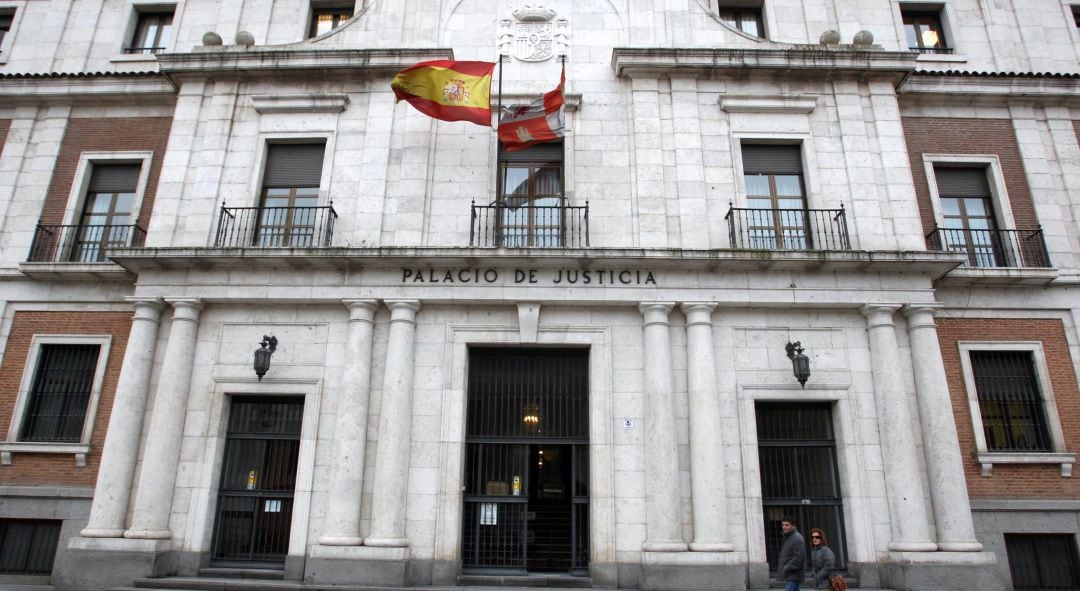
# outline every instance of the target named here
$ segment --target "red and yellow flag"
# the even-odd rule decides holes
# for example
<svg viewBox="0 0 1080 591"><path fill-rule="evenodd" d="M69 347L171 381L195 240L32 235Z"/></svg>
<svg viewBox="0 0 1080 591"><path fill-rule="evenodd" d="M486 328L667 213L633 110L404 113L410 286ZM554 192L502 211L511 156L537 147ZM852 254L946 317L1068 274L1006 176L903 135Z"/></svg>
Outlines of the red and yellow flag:
<svg viewBox="0 0 1080 591"><path fill-rule="evenodd" d="M559 84L555 89L544 94L542 99L538 99L527 105L512 105L502 114L498 128L498 136L503 146L504 151L510 152L522 150L538 144L557 140L565 136L565 122L563 112L564 103L565 66L561 75Z"/></svg>
<svg viewBox="0 0 1080 591"><path fill-rule="evenodd" d="M390 84L398 100L404 100L421 112L433 118L448 121L467 121L484 126L491 126L490 88L495 63L489 62L434 60L416 64L398 73Z"/></svg>

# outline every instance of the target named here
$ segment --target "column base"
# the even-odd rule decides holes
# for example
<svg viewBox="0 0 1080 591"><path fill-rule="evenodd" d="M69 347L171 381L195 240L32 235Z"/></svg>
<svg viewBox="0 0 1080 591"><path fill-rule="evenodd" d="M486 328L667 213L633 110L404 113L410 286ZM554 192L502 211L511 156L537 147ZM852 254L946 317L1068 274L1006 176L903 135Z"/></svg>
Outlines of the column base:
<svg viewBox="0 0 1080 591"><path fill-rule="evenodd" d="M81 537L92 538L120 538L124 537L125 531L124 529L94 529L89 528L81 530L80 535Z"/></svg>
<svg viewBox="0 0 1080 591"><path fill-rule="evenodd" d="M318 539L318 544L326 546L359 546L363 544L363 538L356 536L323 536Z"/></svg>
<svg viewBox="0 0 1080 591"><path fill-rule="evenodd" d="M980 542L971 541L969 542L941 542L937 543L938 551L947 552L979 552L983 551L983 546Z"/></svg>
<svg viewBox="0 0 1080 591"><path fill-rule="evenodd" d="M747 587L747 557L745 552L684 552L647 552L642 554L638 581L633 585L642 591L744 591Z"/></svg>
<svg viewBox="0 0 1080 591"><path fill-rule="evenodd" d="M934 552L938 550L938 544L931 542L913 542L896 541L888 543L888 550L896 552Z"/></svg>
<svg viewBox="0 0 1080 591"><path fill-rule="evenodd" d="M934 553L891 553L889 562L879 562L877 566L881 587L903 591L918 591L926 589L948 589L952 591L1003 591L1008 587L996 566L996 557L991 553L932 552Z"/></svg>
<svg viewBox="0 0 1080 591"><path fill-rule="evenodd" d="M689 550L695 552L731 552L735 549L734 544L730 543L716 542L694 542L689 545Z"/></svg>
<svg viewBox="0 0 1080 591"><path fill-rule="evenodd" d="M123 537L130 539L171 539L171 532L168 530L128 530L124 532Z"/></svg>
<svg viewBox="0 0 1080 591"><path fill-rule="evenodd" d="M409 543L407 538L368 538L363 540L363 544L367 546L378 547L403 548L408 547Z"/></svg>
<svg viewBox="0 0 1080 591"><path fill-rule="evenodd" d="M679 541L646 541L641 548L643 552L686 552L688 548L686 543Z"/></svg>

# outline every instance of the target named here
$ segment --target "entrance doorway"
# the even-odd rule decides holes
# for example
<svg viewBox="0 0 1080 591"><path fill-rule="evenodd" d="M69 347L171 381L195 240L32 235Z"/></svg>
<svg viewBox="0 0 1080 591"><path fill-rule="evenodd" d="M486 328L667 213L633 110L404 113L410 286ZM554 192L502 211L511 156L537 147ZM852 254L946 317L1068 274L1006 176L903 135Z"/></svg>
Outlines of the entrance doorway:
<svg viewBox="0 0 1080 591"><path fill-rule="evenodd" d="M470 350L466 428L466 465L463 522L463 567L473 572L502 571L587 574L589 557L588 452L588 349L498 349L476 348Z"/></svg>
<svg viewBox="0 0 1080 591"><path fill-rule="evenodd" d="M226 438L212 548L212 560L217 566L234 565L276 567L284 563L288 549L304 401L302 397L236 397L232 401Z"/></svg>
<svg viewBox="0 0 1080 591"><path fill-rule="evenodd" d="M784 516L793 517L800 532L809 544L809 530L816 527L823 530L836 557L836 568L846 569L847 559L843 514L831 407L830 403L812 404L770 403L759 402L756 406L760 473L762 490L766 552L769 567L774 572L778 566L778 553L782 538L781 522Z"/></svg>

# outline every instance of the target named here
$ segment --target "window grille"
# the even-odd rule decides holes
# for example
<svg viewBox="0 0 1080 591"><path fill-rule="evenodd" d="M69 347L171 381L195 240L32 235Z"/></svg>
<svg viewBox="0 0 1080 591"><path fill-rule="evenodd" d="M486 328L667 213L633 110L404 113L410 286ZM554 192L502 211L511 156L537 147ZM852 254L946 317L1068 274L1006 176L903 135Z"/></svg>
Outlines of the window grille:
<svg viewBox="0 0 1080 591"><path fill-rule="evenodd" d="M1076 543L1073 534L1008 534L1004 535L1013 588L1018 591L1033 590L1080 590L1080 567Z"/></svg>
<svg viewBox="0 0 1080 591"><path fill-rule="evenodd" d="M988 450L994 451L1051 451L1050 439L1042 401L1031 353L1026 351L971 351L972 368Z"/></svg>
<svg viewBox="0 0 1080 591"><path fill-rule="evenodd" d="M0 519L0 574L15 575L51 575L62 522L56 520Z"/></svg>
<svg viewBox="0 0 1080 591"><path fill-rule="evenodd" d="M19 441L42 442L77 442L81 440L82 431L95 374L100 347L96 345L47 344L42 346Z"/></svg>

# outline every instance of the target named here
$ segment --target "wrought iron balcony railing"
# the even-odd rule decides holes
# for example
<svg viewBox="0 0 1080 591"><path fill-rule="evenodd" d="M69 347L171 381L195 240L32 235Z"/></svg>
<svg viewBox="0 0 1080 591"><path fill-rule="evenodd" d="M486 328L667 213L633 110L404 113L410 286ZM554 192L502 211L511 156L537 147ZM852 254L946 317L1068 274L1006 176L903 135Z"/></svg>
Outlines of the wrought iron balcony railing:
<svg viewBox="0 0 1080 591"><path fill-rule="evenodd" d="M964 253L967 257L965 266L979 268L1013 268L1017 267L1040 268L1047 268L1051 266L1042 229L1012 229L1006 230L984 229L957 229L937 228L926 237L929 249Z"/></svg>
<svg viewBox="0 0 1080 591"><path fill-rule="evenodd" d="M792 251L797 250L851 250L851 244L844 208L836 209L756 209L731 207L726 216L728 223L731 248Z"/></svg>
<svg viewBox="0 0 1080 591"><path fill-rule="evenodd" d="M105 262L105 249L116 247L135 247L144 245L146 231L136 225L49 225L39 224L36 229L27 262L63 262L90 263Z"/></svg>
<svg viewBox="0 0 1080 591"><path fill-rule="evenodd" d="M588 202L583 206L569 206L565 199L555 198L535 201L554 203L549 205L536 205L512 198L482 206L472 203L471 213L470 246L518 248L589 248L589 229Z"/></svg>
<svg viewBox="0 0 1080 591"><path fill-rule="evenodd" d="M214 246L224 248L306 248L327 247L331 245L334 226L337 216L335 209L331 205L315 207L251 207L231 208L222 206L219 217L218 229L215 235Z"/></svg>

